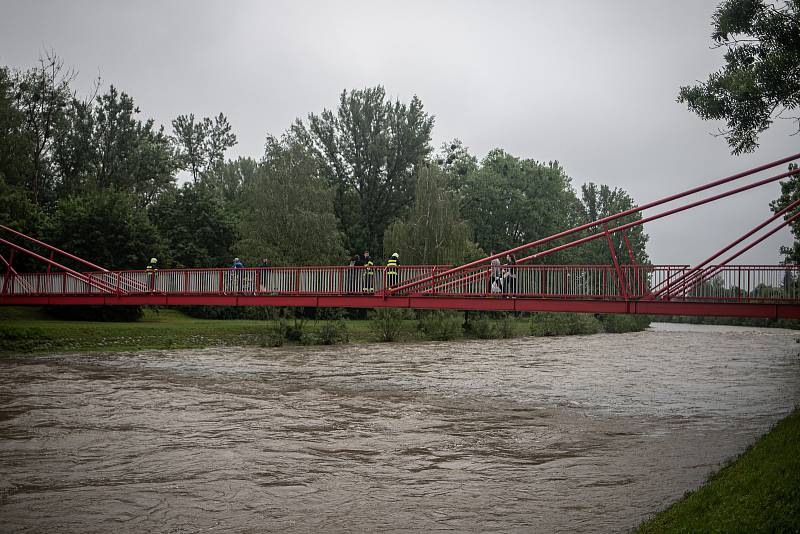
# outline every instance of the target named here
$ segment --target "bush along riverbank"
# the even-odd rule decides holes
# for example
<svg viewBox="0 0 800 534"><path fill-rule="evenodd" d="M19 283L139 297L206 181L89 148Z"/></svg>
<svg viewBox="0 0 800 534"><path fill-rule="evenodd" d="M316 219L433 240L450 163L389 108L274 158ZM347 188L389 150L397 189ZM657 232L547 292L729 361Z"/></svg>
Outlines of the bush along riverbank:
<svg viewBox="0 0 800 534"><path fill-rule="evenodd" d="M800 531L800 409L796 408L791 414L780 422L736 459L711 476L705 484L695 491L687 493L682 499L640 526L636 533L676 533L699 532L738 533L787 533Z"/></svg>
<svg viewBox="0 0 800 534"><path fill-rule="evenodd" d="M383 309L366 311L350 310L255 310L248 313L249 319L207 319L192 317L176 309L144 309L139 320L132 321L66 320L60 310L55 317L49 309L0 307L0 352L82 351L98 350L109 351L178 348L195 348L220 345L279 346L286 344L324 344L383 342L412 342L429 340L502 339L526 336L552 336L641 331L650 324L647 317L581 314L472 312ZM103 313L92 316L102 319Z"/></svg>

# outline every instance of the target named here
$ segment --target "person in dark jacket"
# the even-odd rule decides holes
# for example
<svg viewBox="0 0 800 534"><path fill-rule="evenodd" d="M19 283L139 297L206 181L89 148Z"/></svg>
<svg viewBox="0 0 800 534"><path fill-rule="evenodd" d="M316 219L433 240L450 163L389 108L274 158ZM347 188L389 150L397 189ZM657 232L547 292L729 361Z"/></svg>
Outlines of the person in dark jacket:
<svg viewBox="0 0 800 534"><path fill-rule="evenodd" d="M504 278L503 288L506 293L511 294L515 293L517 289L517 263L514 253L506 255L507 265L506 271Z"/></svg>
<svg viewBox="0 0 800 534"><path fill-rule="evenodd" d="M374 281L375 275L373 268L374 264L371 259L369 252L365 251L363 255L363 266L365 267L364 271L363 280L363 284L362 288L363 292L374 292Z"/></svg>

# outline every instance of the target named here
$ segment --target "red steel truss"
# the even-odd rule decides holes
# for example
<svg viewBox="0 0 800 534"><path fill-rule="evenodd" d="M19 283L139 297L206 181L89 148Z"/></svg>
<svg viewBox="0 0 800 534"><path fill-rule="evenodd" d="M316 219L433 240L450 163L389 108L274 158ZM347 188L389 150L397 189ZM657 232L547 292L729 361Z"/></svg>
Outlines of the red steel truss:
<svg viewBox="0 0 800 534"><path fill-rule="evenodd" d="M163 269L153 273L142 270L111 271L0 224L0 266L4 270L0 305L87 304L286 306L450 309L694 315L719 315L800 319L800 267L795 265L729 265L733 260L800 217L800 200L797 200L695 266L637 264L626 232L630 228L796 175L800 173L796 168L620 225L621 218L715 188L800 158L798 154L588 223L461 266L402 266L390 288L384 267L290 267L235 269ZM603 265L531 265L531 261L597 239L607 240L610 263ZM14 269L15 255L23 254L47 266L46 272L21 273ZM514 265L491 266L491 260L524 251L532 252ZM622 264L615 251L612 236L621 232L628 256ZM49 258L27 247L44 249ZM68 268L67 261L84 267ZM569 235L577 238L563 243Z"/></svg>

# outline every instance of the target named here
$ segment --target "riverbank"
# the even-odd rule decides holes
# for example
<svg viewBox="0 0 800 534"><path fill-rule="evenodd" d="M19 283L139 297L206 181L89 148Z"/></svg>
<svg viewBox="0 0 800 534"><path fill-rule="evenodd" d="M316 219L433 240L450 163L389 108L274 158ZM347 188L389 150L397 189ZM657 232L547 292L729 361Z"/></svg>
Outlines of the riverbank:
<svg viewBox="0 0 800 534"><path fill-rule="evenodd" d="M596 316L588 314L541 314L521 316L510 314L489 315L471 314L466 317L460 312L428 312L418 317L406 310L386 310L375 313L369 320L319 320L309 319L253 320L246 319L222 320L193 318L175 309L146 309L142 319L131 322L96 322L55 319L39 308L0 307L0 352L99 351L119 351L145 349L200 348L211 346L274 346L286 343L310 344L363 343L380 341L409 342L430 340L512 338L531 335L542 336L573 335L644 330L649 324L649 319L629 316Z"/></svg>
<svg viewBox="0 0 800 534"><path fill-rule="evenodd" d="M705 485L690 493L639 527L636 533L695 532L797 532L800 521L800 409L796 408L793 412L746 450L743 454L709 477Z"/></svg>

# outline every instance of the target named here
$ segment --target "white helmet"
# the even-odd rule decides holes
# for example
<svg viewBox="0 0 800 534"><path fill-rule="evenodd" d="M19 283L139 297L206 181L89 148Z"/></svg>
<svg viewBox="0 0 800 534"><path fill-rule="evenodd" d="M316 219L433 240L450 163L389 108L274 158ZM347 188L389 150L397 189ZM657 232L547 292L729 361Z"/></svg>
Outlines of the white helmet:
<svg viewBox="0 0 800 534"><path fill-rule="evenodd" d="M153 257L152 259L151 257L150 263L157 263L157 258Z"/></svg>
<svg viewBox="0 0 800 534"><path fill-rule="evenodd" d="M392 254L392 257L395 258L399 258L399 254L396 252Z"/></svg>

